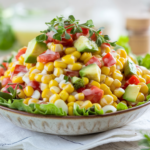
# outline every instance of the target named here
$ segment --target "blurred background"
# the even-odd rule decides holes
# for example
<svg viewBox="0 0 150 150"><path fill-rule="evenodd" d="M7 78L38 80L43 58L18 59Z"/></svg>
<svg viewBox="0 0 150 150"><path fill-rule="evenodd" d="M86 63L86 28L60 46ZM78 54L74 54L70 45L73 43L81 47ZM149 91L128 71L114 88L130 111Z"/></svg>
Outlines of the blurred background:
<svg viewBox="0 0 150 150"><path fill-rule="evenodd" d="M96 28L101 27L105 27L104 34L108 34L112 41L118 41L117 44L124 47L127 52L132 51L133 54L139 55L143 55L150 52L150 0L74 0L76 1L68 0L31 0L0 0L0 56L8 54L13 50L18 50L22 46L27 46L28 42L41 32L40 31L44 30L48 27L44 23L49 21L56 16L64 15L66 17L72 14L78 19L84 22L88 19L92 19L94 23Z"/></svg>

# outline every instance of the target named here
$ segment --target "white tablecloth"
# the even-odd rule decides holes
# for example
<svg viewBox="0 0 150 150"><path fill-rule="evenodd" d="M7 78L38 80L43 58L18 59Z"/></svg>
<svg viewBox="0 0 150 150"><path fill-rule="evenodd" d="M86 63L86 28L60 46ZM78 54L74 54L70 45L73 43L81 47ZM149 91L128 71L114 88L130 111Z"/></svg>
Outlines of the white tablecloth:
<svg viewBox="0 0 150 150"><path fill-rule="evenodd" d="M7 149L15 150L19 148L21 148L25 150L73 150L84 150L108 143L122 141L137 141L143 139L143 134L142 136L141 132L146 133L150 132L150 110L140 118L138 120L123 127L111 130L106 132L89 135L81 136L63 136L53 135L41 133L34 132L24 129L18 127L0 117L0 150Z"/></svg>

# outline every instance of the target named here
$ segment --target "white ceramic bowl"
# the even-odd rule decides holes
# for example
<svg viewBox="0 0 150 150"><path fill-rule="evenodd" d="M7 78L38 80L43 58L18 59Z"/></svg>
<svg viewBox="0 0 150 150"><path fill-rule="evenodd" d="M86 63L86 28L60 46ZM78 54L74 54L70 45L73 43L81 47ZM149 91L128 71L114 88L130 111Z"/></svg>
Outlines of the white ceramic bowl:
<svg viewBox="0 0 150 150"><path fill-rule="evenodd" d="M119 127L123 126L137 119L143 115L149 108L150 104L150 102L145 103L145 104L122 111L113 113L106 114L99 116L90 116L86 117L80 116L71 116L61 117L46 115L40 115L32 114L25 112L11 109L6 107L0 106L0 115L4 117L6 119L18 126L22 128L28 129L34 131L53 134L62 135L79 135L95 133L105 131Z"/></svg>

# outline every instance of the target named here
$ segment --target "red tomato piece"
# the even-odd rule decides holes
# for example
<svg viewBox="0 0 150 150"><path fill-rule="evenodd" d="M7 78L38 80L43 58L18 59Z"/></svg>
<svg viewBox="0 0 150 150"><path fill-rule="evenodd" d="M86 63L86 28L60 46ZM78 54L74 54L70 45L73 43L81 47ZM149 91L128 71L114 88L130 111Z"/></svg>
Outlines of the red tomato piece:
<svg viewBox="0 0 150 150"><path fill-rule="evenodd" d="M102 65L100 61L97 57L94 56L85 64L86 66L94 63L96 64L101 68Z"/></svg>
<svg viewBox="0 0 150 150"><path fill-rule="evenodd" d="M5 79L4 77L2 81L1 84L2 82L2 87L6 86L8 83L12 83L9 77L5 77Z"/></svg>
<svg viewBox="0 0 150 150"><path fill-rule="evenodd" d="M129 84L133 84L138 85L139 82L140 84L140 80L136 77L138 76L133 75L129 78L128 82Z"/></svg>
<svg viewBox="0 0 150 150"><path fill-rule="evenodd" d="M52 31L51 31L47 33L46 34L48 38L46 42L46 43L53 42L53 35L56 34Z"/></svg>
<svg viewBox="0 0 150 150"><path fill-rule="evenodd" d="M5 68L6 70L8 67L8 63L7 62L3 62L2 64Z"/></svg>
<svg viewBox="0 0 150 150"><path fill-rule="evenodd" d="M86 89L87 88L82 87L76 90L79 94L80 93Z"/></svg>
<svg viewBox="0 0 150 150"><path fill-rule="evenodd" d="M39 82L35 81L30 81L28 85L28 86L32 86L34 90L39 90L40 89L39 86L40 86Z"/></svg>
<svg viewBox="0 0 150 150"><path fill-rule="evenodd" d="M104 65L109 67L117 63L116 62L116 61L114 57L109 53L107 53L102 59L104 63Z"/></svg>
<svg viewBox="0 0 150 150"><path fill-rule="evenodd" d="M20 65L17 64L15 67L14 72L12 73L17 74L20 72L22 72L26 73L27 71L27 70L26 66Z"/></svg>
<svg viewBox="0 0 150 150"><path fill-rule="evenodd" d="M149 84L150 83L150 79L149 81L145 84Z"/></svg>
<svg viewBox="0 0 150 150"><path fill-rule="evenodd" d="M86 89L81 92L85 95L85 99L88 100L89 100L93 103L99 103L104 94L104 91L95 86L93 86L89 89Z"/></svg>
<svg viewBox="0 0 150 150"><path fill-rule="evenodd" d="M67 70L66 68L65 72L66 76L74 77L74 76L78 77L79 75L79 71L75 71Z"/></svg>
<svg viewBox="0 0 150 150"><path fill-rule="evenodd" d="M95 33L93 33L92 37L91 35L91 40L96 41L97 40L97 36L96 38ZM102 31L100 31L99 34L102 35Z"/></svg>
<svg viewBox="0 0 150 150"><path fill-rule="evenodd" d="M24 47L19 50L17 55L15 57L17 61L21 55L24 54L25 54L25 53L27 49L27 47Z"/></svg>
<svg viewBox="0 0 150 150"><path fill-rule="evenodd" d="M37 61L40 62L46 63L50 62L54 62L55 60L60 58L60 54L58 52L54 52L50 50L47 50L46 52L42 54L37 57Z"/></svg>
<svg viewBox="0 0 150 150"><path fill-rule="evenodd" d="M3 67L0 66L0 76L3 76L5 71Z"/></svg>
<svg viewBox="0 0 150 150"><path fill-rule="evenodd" d="M69 33L70 33L73 28L73 27L66 30L68 34ZM73 26L75 24L72 24L70 25L64 27L67 28Z"/></svg>

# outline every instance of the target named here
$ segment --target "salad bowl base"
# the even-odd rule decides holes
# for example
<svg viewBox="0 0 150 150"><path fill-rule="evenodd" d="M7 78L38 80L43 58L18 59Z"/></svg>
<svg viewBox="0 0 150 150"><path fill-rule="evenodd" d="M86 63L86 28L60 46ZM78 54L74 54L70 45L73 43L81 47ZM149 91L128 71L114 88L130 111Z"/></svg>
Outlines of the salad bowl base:
<svg viewBox="0 0 150 150"><path fill-rule="evenodd" d="M38 132L40 132L59 135L81 135L94 133L101 132L109 130L116 128L121 127L129 123L134 121L143 115L150 107L150 102L148 102L144 104L130 109L102 115L98 116L86 116L88 117L82 116L68 116L62 117L56 116L32 114L25 112L17 110L15 110L2 106L0 106L0 116L8 120L14 124L22 128Z"/></svg>

